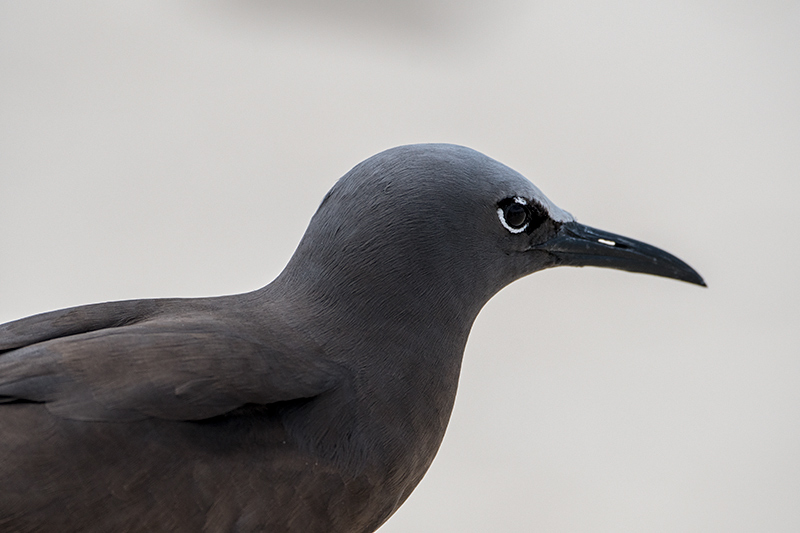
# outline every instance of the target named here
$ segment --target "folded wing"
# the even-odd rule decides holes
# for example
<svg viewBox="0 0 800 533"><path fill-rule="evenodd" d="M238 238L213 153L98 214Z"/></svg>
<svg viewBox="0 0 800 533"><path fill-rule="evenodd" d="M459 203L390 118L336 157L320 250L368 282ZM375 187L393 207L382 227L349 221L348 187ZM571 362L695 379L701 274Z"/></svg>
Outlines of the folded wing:
<svg viewBox="0 0 800 533"><path fill-rule="evenodd" d="M150 417L179 420L199 420L221 415L246 404L264 404L313 397L336 387L343 377L342 369L325 359L323 352L277 323L274 331L261 327L257 335L213 314L196 313L172 315L163 311L163 302L143 300L104 304L48 313L0 326L0 403L38 402L58 416L80 420L124 421Z"/></svg>

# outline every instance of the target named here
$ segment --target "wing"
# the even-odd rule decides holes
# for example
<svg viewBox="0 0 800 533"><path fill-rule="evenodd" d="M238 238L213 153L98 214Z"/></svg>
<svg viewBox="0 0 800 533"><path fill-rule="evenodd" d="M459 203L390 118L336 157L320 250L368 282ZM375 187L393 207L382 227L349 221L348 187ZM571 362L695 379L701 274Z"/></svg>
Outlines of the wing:
<svg viewBox="0 0 800 533"><path fill-rule="evenodd" d="M145 320L156 314L161 307L177 300L134 300L94 304L53 311L32 316L0 325L0 353L52 339L74 335L114 327L118 327Z"/></svg>
<svg viewBox="0 0 800 533"><path fill-rule="evenodd" d="M98 305L48 313L0 326L0 368L0 402L42 402L54 414L70 419L118 421L140 419L149 417L179 420L198 420L220 415L246 404L266 404L316 396L336 386L343 376L342 369L327 360L319 349L277 321L255 329L215 316L214 312L171 314L163 312L164 301L145 300Z"/></svg>

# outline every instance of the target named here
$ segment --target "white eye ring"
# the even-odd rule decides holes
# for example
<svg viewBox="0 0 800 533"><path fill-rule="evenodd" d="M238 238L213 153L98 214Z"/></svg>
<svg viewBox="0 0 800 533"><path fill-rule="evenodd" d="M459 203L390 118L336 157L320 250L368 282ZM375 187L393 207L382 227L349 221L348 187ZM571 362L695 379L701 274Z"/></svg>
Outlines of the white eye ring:
<svg viewBox="0 0 800 533"><path fill-rule="evenodd" d="M515 234L521 233L525 231L528 227L530 222L527 222L522 226L518 228L515 228L511 226L506 222L505 217L504 208L498 208L497 211L499 219L501 223L510 233ZM529 203L523 198L514 196L513 199L515 203L522 205L526 205Z"/></svg>

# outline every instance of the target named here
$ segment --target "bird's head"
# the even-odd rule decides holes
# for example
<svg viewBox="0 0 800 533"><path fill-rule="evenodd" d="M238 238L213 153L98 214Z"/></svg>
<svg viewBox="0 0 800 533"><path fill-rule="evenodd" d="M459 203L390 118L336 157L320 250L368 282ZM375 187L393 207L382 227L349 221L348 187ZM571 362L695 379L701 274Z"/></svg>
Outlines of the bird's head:
<svg viewBox="0 0 800 533"><path fill-rule="evenodd" d="M449 302L467 309L479 309L502 287L527 274L555 266L597 266L657 275L705 285L698 273L673 255L644 243L579 224L570 214L553 204L540 190L518 172L472 149L448 144L425 144L396 147L371 157L348 172L329 192L312 220L287 272L296 280L337 292L336 299L347 295L354 299L438 305Z"/></svg>

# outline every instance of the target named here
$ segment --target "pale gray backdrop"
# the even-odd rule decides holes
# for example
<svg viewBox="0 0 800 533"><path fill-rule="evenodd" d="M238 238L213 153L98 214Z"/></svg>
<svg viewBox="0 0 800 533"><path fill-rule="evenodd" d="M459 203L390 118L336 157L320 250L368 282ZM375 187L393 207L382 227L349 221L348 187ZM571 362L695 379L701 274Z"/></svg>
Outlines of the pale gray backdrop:
<svg viewBox="0 0 800 533"><path fill-rule="evenodd" d="M536 274L504 290L479 315L465 357L460 390L448 435L426 479L381 532L800 532L800 336L797 265L800 260L800 4L795 1L562 2L438 0L51 2L0 1L0 322L71 305L128 298L213 295L251 290L269 282L284 266L327 188L354 164L380 150L404 143L440 141L469 145L519 170L582 222L654 243L690 262L710 283L707 290L669 280L595 269L562 269Z"/></svg>

